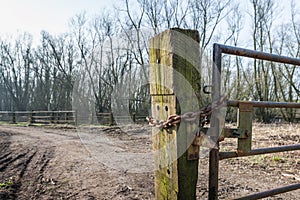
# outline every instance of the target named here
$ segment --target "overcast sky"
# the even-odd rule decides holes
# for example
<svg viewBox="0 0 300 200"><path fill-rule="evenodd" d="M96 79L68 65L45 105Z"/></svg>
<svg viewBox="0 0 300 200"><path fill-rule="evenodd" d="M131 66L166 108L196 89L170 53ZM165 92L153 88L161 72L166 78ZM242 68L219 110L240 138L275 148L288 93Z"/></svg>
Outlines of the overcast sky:
<svg viewBox="0 0 300 200"><path fill-rule="evenodd" d="M0 36L14 34L26 31L34 35L40 34L41 30L45 30L51 33L65 33L68 29L68 23L70 18L81 12L86 11L88 15L93 15L101 12L104 8L111 7L113 2L117 2L117 0L48 0L0 0L1 4L0 9Z"/></svg>
<svg viewBox="0 0 300 200"><path fill-rule="evenodd" d="M103 11L104 8L112 8L114 4L123 0L0 0L1 4L0 9L0 37L2 36L28 32L35 36L39 36L42 30L48 31L52 34L59 34L68 31L68 23L72 17L84 11L86 11L88 15L94 15ZM282 20L288 19L290 16L290 0L275 0L283 10L284 7L285 11L276 17ZM251 2L248 0L235 0L245 5L243 6L245 10L250 6L245 4ZM299 4L298 0L294 1Z"/></svg>

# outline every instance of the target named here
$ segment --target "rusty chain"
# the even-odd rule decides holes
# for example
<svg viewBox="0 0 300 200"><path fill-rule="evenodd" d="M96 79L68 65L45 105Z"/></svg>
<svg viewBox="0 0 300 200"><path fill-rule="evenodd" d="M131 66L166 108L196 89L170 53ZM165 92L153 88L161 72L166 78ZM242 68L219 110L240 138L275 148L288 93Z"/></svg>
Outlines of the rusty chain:
<svg viewBox="0 0 300 200"><path fill-rule="evenodd" d="M209 117L213 111L221 108L226 100L227 100L226 96L222 96L219 101L215 102L214 102L210 105L203 107L197 111L195 112L187 112L181 115L173 114L168 117L167 120L157 120L151 117L146 117L147 120L149 125L154 127L167 129L173 126L177 126L182 121L192 123L196 123L198 116L202 126L209 123Z"/></svg>

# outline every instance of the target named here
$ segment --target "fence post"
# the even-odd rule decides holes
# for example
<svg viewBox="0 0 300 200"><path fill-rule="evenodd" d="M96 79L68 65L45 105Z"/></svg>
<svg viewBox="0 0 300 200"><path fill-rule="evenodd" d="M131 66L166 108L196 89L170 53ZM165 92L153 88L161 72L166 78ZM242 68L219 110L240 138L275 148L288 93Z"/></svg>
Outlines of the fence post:
<svg viewBox="0 0 300 200"><path fill-rule="evenodd" d="M91 111L91 119L90 124L93 125L94 123L94 113L95 112ZM96 115L97 117L97 114Z"/></svg>
<svg viewBox="0 0 300 200"><path fill-rule="evenodd" d="M68 119L68 116L66 110L64 113L64 122L62 123L66 123Z"/></svg>
<svg viewBox="0 0 300 200"><path fill-rule="evenodd" d="M132 114L132 119L135 124L136 121L136 113L134 111Z"/></svg>
<svg viewBox="0 0 300 200"><path fill-rule="evenodd" d="M74 125L77 126L78 126L78 115L77 110L78 109L74 110Z"/></svg>
<svg viewBox="0 0 300 200"><path fill-rule="evenodd" d="M113 113L111 111L109 114L109 126L112 126L113 124Z"/></svg>
<svg viewBox="0 0 300 200"><path fill-rule="evenodd" d="M181 114L199 109L199 98L196 102L192 102L193 98L190 98L196 93L188 92L186 88L191 87L197 94L200 90L200 75L198 71L195 67L199 67L200 58L199 43L199 33L193 30L169 29L159 34L150 40L150 87L152 116L157 120L166 120L169 115L176 114ZM192 147L190 140L192 131L191 130L199 126L181 122L180 129L173 127L168 130L153 128L153 144L155 168L155 197L157 200L166 199L172 200L176 199L183 200L196 199L196 186L198 178L198 168L199 148ZM181 77L185 81L178 81ZM178 99L178 97L183 97L183 99ZM193 150L195 154L190 154ZM195 135L193 135L192 140L194 139Z"/></svg>
<svg viewBox="0 0 300 200"><path fill-rule="evenodd" d="M12 123L15 124L16 122L16 114L14 110L12 113Z"/></svg>
<svg viewBox="0 0 300 200"><path fill-rule="evenodd" d="M34 123L33 115L33 111L30 111L29 116L29 123L30 125Z"/></svg>
<svg viewBox="0 0 300 200"><path fill-rule="evenodd" d="M51 114L51 122L49 123L54 124L54 111L52 111Z"/></svg>

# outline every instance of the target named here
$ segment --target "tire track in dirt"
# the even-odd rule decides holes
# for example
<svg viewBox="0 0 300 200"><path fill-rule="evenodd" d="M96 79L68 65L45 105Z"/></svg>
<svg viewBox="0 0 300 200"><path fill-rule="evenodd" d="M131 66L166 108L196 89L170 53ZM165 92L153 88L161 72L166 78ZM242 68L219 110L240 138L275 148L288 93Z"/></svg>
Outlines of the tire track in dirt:
<svg viewBox="0 0 300 200"><path fill-rule="evenodd" d="M25 142L21 144L16 145L11 143L11 136L14 134L3 132L1 132L0 135L1 136L0 141L1 146L0 149L0 183L8 183L12 184L8 187L0 189L0 199L39 199L36 190L38 190L40 185L34 183L38 183L43 175L43 170L47 165L53 153L53 149L48 149L42 150Z"/></svg>
<svg viewBox="0 0 300 200"><path fill-rule="evenodd" d="M18 160L21 160L28 152L27 153L23 153L19 154L16 156L15 157L11 156L8 157L4 159L2 163L0 163L1 164L0 171L0 172L4 172L7 168L7 167L13 163ZM23 164L24 163L20 163L19 165ZM18 165L17 166L18 168Z"/></svg>
<svg viewBox="0 0 300 200"><path fill-rule="evenodd" d="M111 193L106 190L98 191L101 185L117 186L116 179L110 177L101 164L95 162L93 158L89 157L86 150L81 143L75 130L48 129L35 127L20 127L0 126L0 144L4 144L0 146L0 154L1 158L0 162L0 182L4 183L12 180L13 184L9 187L0 189L0 199L80 199L103 199L102 194L106 196Z"/></svg>

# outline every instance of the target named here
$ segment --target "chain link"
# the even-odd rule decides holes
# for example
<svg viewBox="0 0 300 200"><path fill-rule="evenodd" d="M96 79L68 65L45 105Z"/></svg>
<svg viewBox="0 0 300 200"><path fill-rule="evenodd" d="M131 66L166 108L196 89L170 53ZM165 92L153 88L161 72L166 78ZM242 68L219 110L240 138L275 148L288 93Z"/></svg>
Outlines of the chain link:
<svg viewBox="0 0 300 200"><path fill-rule="evenodd" d="M147 120L149 125L154 127L168 129L173 126L177 126L181 121L191 123L195 123L197 122L197 118L199 118L202 128L205 124L209 124L209 117L215 109L216 110L217 110L224 106L224 102L227 100L226 96L222 96L219 101L215 102L214 102L210 105L203 107L199 110L195 112L187 112L181 115L173 114L168 117L167 120L157 120L151 117L146 117Z"/></svg>

